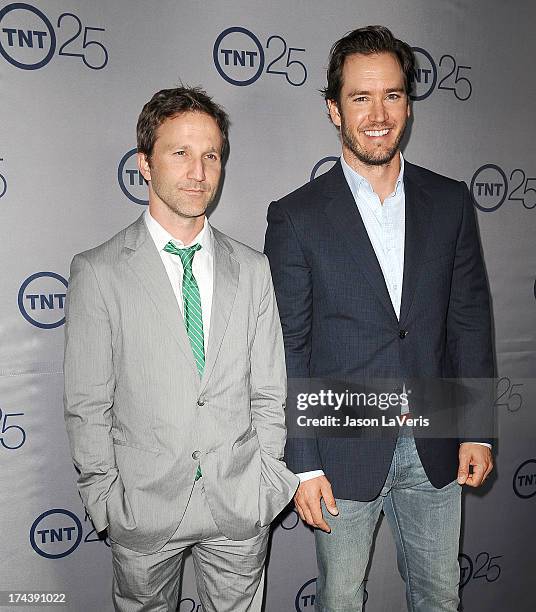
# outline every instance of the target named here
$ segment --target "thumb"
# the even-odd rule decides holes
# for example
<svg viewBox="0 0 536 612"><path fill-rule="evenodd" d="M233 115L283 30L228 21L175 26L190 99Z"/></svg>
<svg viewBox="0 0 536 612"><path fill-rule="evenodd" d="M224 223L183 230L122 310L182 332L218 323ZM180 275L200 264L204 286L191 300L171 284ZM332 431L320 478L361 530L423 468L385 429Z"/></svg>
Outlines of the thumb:
<svg viewBox="0 0 536 612"><path fill-rule="evenodd" d="M330 484L322 490L322 496L327 509L331 515L338 515L339 513L338 509L336 505L335 499L333 495L332 490Z"/></svg>
<svg viewBox="0 0 536 612"><path fill-rule="evenodd" d="M461 455L459 459L459 466L457 480L458 484L462 485L465 484L469 476L469 455Z"/></svg>

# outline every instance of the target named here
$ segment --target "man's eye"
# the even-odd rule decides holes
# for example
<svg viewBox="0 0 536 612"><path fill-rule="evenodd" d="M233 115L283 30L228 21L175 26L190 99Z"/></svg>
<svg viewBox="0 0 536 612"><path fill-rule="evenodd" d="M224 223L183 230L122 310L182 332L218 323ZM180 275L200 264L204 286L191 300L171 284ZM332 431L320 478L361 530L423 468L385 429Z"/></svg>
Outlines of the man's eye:
<svg viewBox="0 0 536 612"><path fill-rule="evenodd" d="M365 102L367 98L364 96L359 96L353 99L355 100L353 101L358 102Z"/></svg>
<svg viewBox="0 0 536 612"><path fill-rule="evenodd" d="M180 156L185 154L185 151L184 150L180 150L175 152L175 155L179 155Z"/></svg>
<svg viewBox="0 0 536 612"><path fill-rule="evenodd" d="M216 160L218 159L217 155L213 153L208 153L206 157L212 160Z"/></svg>
<svg viewBox="0 0 536 612"><path fill-rule="evenodd" d="M392 100L396 100L400 98L400 95L395 93L393 93L388 95L388 99Z"/></svg>

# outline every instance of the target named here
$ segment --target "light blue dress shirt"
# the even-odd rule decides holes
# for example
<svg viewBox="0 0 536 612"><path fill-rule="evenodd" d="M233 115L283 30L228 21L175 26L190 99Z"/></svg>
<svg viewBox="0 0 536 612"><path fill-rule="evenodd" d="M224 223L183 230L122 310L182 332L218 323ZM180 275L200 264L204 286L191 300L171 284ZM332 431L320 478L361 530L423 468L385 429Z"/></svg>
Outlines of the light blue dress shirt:
<svg viewBox="0 0 536 612"><path fill-rule="evenodd" d="M400 153L401 168L396 183L394 192L387 197L382 204L379 198L368 181L349 166L341 155L341 161L343 172L354 198L383 275L394 310L399 319L400 312L403 278L405 231L405 196L403 179L404 167L404 160Z"/></svg>

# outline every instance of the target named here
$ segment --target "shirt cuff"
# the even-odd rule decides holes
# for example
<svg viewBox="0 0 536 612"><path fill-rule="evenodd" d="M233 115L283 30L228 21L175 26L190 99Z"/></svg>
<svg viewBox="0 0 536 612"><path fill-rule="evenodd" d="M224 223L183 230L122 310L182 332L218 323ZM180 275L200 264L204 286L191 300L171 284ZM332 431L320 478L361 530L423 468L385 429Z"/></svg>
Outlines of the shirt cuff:
<svg viewBox="0 0 536 612"><path fill-rule="evenodd" d="M466 444L468 443L481 445L486 447L490 449L492 448L491 444L488 443L478 442L465 441L460 444Z"/></svg>
<svg viewBox="0 0 536 612"><path fill-rule="evenodd" d="M324 475L324 472L321 470L313 470L315 471L310 471L296 474L299 478L301 483L311 479Z"/></svg>

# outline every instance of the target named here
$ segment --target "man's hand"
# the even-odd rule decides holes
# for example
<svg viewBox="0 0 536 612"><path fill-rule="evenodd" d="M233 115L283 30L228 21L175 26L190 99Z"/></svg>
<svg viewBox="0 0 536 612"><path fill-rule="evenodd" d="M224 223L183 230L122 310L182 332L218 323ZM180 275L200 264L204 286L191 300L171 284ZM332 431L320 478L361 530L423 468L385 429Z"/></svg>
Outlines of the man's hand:
<svg viewBox="0 0 536 612"><path fill-rule="evenodd" d="M338 510L336 506L330 483L325 476L319 476L300 483L294 498L296 508L302 520L314 528L318 528L326 532L330 533L331 529L323 518L320 501L323 498L328 511L333 515L338 515Z"/></svg>
<svg viewBox="0 0 536 612"><path fill-rule="evenodd" d="M476 487L481 486L493 468L493 462L491 450L486 446L473 443L461 443L459 450L459 468L457 482L462 485L465 484L469 486ZM469 465L473 466L472 474L469 473Z"/></svg>

